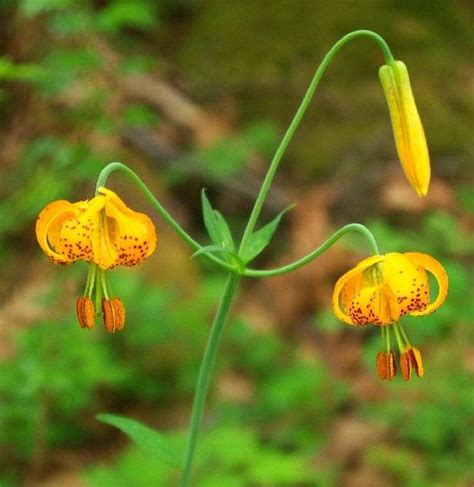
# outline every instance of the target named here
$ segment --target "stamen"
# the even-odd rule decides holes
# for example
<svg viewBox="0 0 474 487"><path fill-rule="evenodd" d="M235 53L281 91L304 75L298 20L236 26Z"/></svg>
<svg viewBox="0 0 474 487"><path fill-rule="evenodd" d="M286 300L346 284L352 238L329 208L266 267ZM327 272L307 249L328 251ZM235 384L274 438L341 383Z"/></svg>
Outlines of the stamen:
<svg viewBox="0 0 474 487"><path fill-rule="evenodd" d="M424 375L424 369L422 361L421 354L418 348L414 347L410 347L410 349L406 352L409 354L410 362L411 367L414 369L418 377L423 377Z"/></svg>
<svg viewBox="0 0 474 487"><path fill-rule="evenodd" d="M85 288L84 292L84 296L91 297L94 287L96 283L96 278L95 280L97 265L92 263L89 263L87 276Z"/></svg>
<svg viewBox="0 0 474 487"><path fill-rule="evenodd" d="M392 351L387 352L379 352L376 357L376 364L379 376L383 380L387 380L391 381L395 377L396 373L395 353Z"/></svg>
<svg viewBox="0 0 474 487"><path fill-rule="evenodd" d="M94 305L92 301L89 297L81 296L77 298L76 305L76 313L78 321L82 329L83 328L92 329L94 326L94 322L95 310Z"/></svg>
<svg viewBox="0 0 474 487"><path fill-rule="evenodd" d="M106 329L109 333L114 333L123 329L125 324L125 308L122 301L118 298L111 299L103 299L102 302L103 317L104 321L104 325Z"/></svg>
<svg viewBox="0 0 474 487"><path fill-rule="evenodd" d="M101 270L100 277L100 281L102 289L103 295L106 299L109 299L110 298L110 294L106 278L106 275L104 270Z"/></svg>
<svg viewBox="0 0 474 487"><path fill-rule="evenodd" d="M104 272L100 267L96 266L95 281L95 304L97 313L97 317L102 315L102 303L104 296L104 283L105 279ZM105 297L108 298L108 296Z"/></svg>
<svg viewBox="0 0 474 487"><path fill-rule="evenodd" d="M401 323L399 321L397 324L403 338L407 347L412 348L410 342L406 333Z"/></svg>
<svg viewBox="0 0 474 487"><path fill-rule="evenodd" d="M409 351L401 353L400 358L400 366L401 374L403 378L405 381L409 381L411 377L411 361Z"/></svg>
<svg viewBox="0 0 474 487"><path fill-rule="evenodd" d="M401 335L399 324L400 323L397 322L393 323L393 328L396 339L400 354L402 355L405 351L407 347L404 342Z"/></svg>
<svg viewBox="0 0 474 487"><path fill-rule="evenodd" d="M391 350L391 341L390 328L387 326L381 326L382 342L382 344L385 348L388 354Z"/></svg>

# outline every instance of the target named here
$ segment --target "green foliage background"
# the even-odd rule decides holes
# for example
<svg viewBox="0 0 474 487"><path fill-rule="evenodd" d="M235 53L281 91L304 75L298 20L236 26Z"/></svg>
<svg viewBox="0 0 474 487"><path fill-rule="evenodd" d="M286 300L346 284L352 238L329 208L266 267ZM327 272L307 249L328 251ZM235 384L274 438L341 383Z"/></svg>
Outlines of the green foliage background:
<svg viewBox="0 0 474 487"><path fill-rule="evenodd" d="M474 482L474 356L473 241L474 211L472 128L474 123L472 6L468 0L423 2L366 2L363 9L355 2L292 1L148 0L124 1L6 0L0 8L0 20L6 34L0 39L0 142L4 151L0 173L0 485L57 485L58 479L73 479L85 486L176 486L178 470L130 444L121 433L95 420L98 413L109 412L133 417L159 430L175 452L183 449L194 386L215 305L223 285L223 276L196 258L157 220L160 239L157 253L139 269L111 271L112 290L127 304L127 326L123 333L109 337L100 327L88 334L76 326L73 308L85 280L86 265L54 269L39 252L32 232L37 213L51 199L87 199L92 193L96 176L107 162L120 159L138 171L189 231L205 242L200 215L200 188L205 187L239 233L256 186L319 61L330 46L346 32L359 28L374 29L386 38L397 58L406 61L428 137L434 170L433 196L425 206L382 206L384 168L396 168L388 116L377 77L381 56L370 42L360 40L343 51L330 68L286 157L266 214L268 220L301 195L331 187L337 197L326 209L330 227L356 220L369 224L384 251L428 251L444 263L450 277L450 298L439 312L422 319L406 319L411 339L424 351L427 373L422 381L378 383L373 364L380 340L377 332L347 329L332 316L327 295L302 310L295 299L294 322L283 324L269 310L265 327L258 312L248 312L264 296L253 281L244 287L223 341L210 394L195 471L195 486L469 486ZM207 143L216 121L196 128L157 106L140 91L140 76L150 76L173 87L219 121L222 134ZM257 262L269 266L294 244L290 211L273 247ZM114 176L112 184L135 209L150 211L135 190ZM346 263L364 255L357 239L340 251ZM355 350L356 356L345 369L336 365ZM149 140L167 141L167 148L158 150ZM123 81L132 78L139 86L135 91ZM329 287L338 275L328 275L324 282Z"/></svg>

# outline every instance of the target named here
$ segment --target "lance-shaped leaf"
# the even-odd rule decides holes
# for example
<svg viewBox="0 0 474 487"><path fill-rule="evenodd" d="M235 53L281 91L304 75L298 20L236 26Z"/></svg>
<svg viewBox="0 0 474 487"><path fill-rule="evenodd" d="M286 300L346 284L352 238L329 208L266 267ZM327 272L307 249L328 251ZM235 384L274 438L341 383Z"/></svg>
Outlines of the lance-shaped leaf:
<svg viewBox="0 0 474 487"><path fill-rule="evenodd" d="M242 260L236 252L225 249L220 246L216 245L208 245L201 248L192 254L192 258L202 255L208 254L212 255L213 254L223 254L226 261L237 266L237 268L242 269L244 268L244 264Z"/></svg>
<svg viewBox="0 0 474 487"><path fill-rule="evenodd" d="M259 255L269 243L279 224L283 215L295 205L292 205L279 213L272 221L253 233L249 239L241 255L243 261L247 263L249 262Z"/></svg>
<svg viewBox="0 0 474 487"><path fill-rule="evenodd" d="M204 223L212 242L216 245L221 247L225 250L232 252L235 252L235 247L231 233L228 225L221 213L213 209L206 195L204 189L202 192L202 203Z"/></svg>
<svg viewBox="0 0 474 487"><path fill-rule="evenodd" d="M207 254L223 254L230 255L234 253L229 250L225 249L221 246L217 245L207 245L209 246L204 246L192 254L192 258L194 258L200 255Z"/></svg>
<svg viewBox="0 0 474 487"><path fill-rule="evenodd" d="M109 414L97 414L97 419L101 421L117 428L124 433L140 447L152 456L159 458L163 461L172 466L179 466L180 462L179 456L168 447L166 440L161 434L137 421L132 419L121 416Z"/></svg>

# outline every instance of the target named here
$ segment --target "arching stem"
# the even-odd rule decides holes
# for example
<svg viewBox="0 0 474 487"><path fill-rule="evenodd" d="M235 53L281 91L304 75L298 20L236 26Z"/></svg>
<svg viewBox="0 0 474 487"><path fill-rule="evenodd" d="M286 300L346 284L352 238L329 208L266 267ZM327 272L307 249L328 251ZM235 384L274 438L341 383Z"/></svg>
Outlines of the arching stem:
<svg viewBox="0 0 474 487"><path fill-rule="evenodd" d="M386 42L381 36L374 32L367 30L359 30L350 33L344 36L332 46L323 59L316 71L304 97L274 156L264 180L261 188L256 200L242 238L239 253L242 252L255 227L258 218L280 162L292 138L304 115L311 101L317 87L330 62L339 50L348 43L358 37L368 37L376 42L382 51L385 59L386 63L393 61L393 56Z"/></svg>
<svg viewBox="0 0 474 487"><path fill-rule="evenodd" d="M379 249L373 234L363 225L356 223L352 223L343 227L337 231L319 247L300 259L292 263L278 268L266 270L258 270L249 268L244 271L243 275L251 277L270 277L285 274L293 271L305 265L318 257L322 254L338 241L343 236L350 232L360 233L367 241L370 251L374 255L379 255Z"/></svg>
<svg viewBox="0 0 474 487"><path fill-rule="evenodd" d="M199 250L203 247L187 233L166 210L154 196L143 181L134 171L124 164L117 162L112 162L103 169L99 175L96 185L96 195L99 194L100 188L105 186L107 180L110 174L115 171L121 171L137 186L151 205L169 226L195 251ZM215 255L207 253L202 253L206 258L223 269L232 272L236 272L236 269L231 265L223 261Z"/></svg>

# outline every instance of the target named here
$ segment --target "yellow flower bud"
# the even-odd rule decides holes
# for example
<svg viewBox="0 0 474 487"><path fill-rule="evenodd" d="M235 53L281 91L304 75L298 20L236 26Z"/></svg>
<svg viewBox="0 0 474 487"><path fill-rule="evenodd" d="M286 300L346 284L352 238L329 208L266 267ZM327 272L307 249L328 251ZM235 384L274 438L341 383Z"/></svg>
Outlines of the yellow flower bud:
<svg viewBox="0 0 474 487"><path fill-rule="evenodd" d="M408 180L419 196L427 195L430 178L430 160L425 135L412 92L407 68L402 61L394 61L381 67L379 71L379 77L386 97L391 119L396 146L402 167Z"/></svg>

